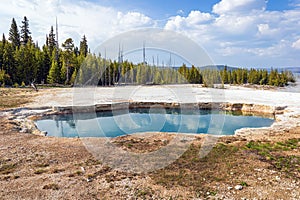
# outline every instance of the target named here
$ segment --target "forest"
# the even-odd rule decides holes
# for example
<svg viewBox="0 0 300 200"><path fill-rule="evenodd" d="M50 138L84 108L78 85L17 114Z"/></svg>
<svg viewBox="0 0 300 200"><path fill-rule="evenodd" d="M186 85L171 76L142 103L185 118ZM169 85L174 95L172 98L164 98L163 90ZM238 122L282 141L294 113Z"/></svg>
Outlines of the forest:
<svg viewBox="0 0 300 200"><path fill-rule="evenodd" d="M137 64L121 59L122 55L116 60L107 59L89 52L87 39L85 35L82 36L79 46L75 46L74 42L72 38L68 38L59 46L55 32L52 25L45 39L45 43L40 47L38 43L33 41L29 26L29 21L25 15L19 27L13 17L9 31L8 38L3 34L0 43L0 83L2 87L10 86L17 87L23 87L33 82L40 84L52 86L59 85L64 85L68 86L75 85L88 85L107 86L129 84L181 84L185 83L202 84L207 87L212 87L216 84L252 84L278 86L284 86L291 82L295 82L293 75L290 71L279 71L275 69L268 70L264 69L247 69L243 68L229 69L225 66L223 70L213 69L202 69L194 66L188 67L184 64L178 68L156 66L150 65L144 62Z"/></svg>

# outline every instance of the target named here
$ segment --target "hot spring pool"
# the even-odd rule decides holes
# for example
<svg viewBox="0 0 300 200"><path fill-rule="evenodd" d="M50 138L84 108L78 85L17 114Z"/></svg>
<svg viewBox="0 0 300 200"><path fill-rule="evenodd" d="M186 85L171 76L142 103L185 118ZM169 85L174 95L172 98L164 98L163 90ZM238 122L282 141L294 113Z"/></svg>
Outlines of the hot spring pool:
<svg viewBox="0 0 300 200"><path fill-rule="evenodd" d="M144 132L163 132L180 133L201 134L206 133L214 135L233 135L236 130L242 128L269 127L274 121L274 117L267 117L247 115L242 115L240 113L212 110L184 111L184 113L177 109L131 109L129 110L123 110L92 113L82 113L58 115L53 115L47 116L35 122L39 130L47 132L47 136L64 137L115 137L130 134Z"/></svg>

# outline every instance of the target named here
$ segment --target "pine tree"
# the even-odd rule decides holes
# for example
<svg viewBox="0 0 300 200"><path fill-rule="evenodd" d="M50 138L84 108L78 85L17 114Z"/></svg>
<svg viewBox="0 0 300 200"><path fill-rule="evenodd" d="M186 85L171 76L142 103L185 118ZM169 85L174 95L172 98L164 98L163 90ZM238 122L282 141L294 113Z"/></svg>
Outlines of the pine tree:
<svg viewBox="0 0 300 200"><path fill-rule="evenodd" d="M84 35L81 42L80 43L80 55L83 55L85 58L87 56L88 50L88 46L86 38L86 36Z"/></svg>
<svg viewBox="0 0 300 200"><path fill-rule="evenodd" d="M187 67L184 63L178 70L178 72L182 75L182 79L185 79L184 82L188 82L189 72L188 68Z"/></svg>
<svg viewBox="0 0 300 200"><path fill-rule="evenodd" d="M49 50L51 55L56 46L55 34L53 28L53 26L51 26L51 28L48 38L47 36L48 41L45 43L48 44Z"/></svg>
<svg viewBox="0 0 300 200"><path fill-rule="evenodd" d="M260 85L264 85L268 84L268 71L266 70L262 70L262 74L260 82Z"/></svg>
<svg viewBox="0 0 300 200"><path fill-rule="evenodd" d="M70 78L70 68L72 65L73 64L72 57L73 52L74 48L74 44L72 38L68 38L62 45L62 47L66 50L63 53L63 58L64 58L63 62L63 66L61 70L61 76L65 76L65 83L68 84L69 84Z"/></svg>
<svg viewBox="0 0 300 200"><path fill-rule="evenodd" d="M26 45L28 43L30 36L31 32L29 30L29 21L26 16L24 16L24 20L22 21L21 32L21 41L22 45Z"/></svg>
<svg viewBox="0 0 300 200"><path fill-rule="evenodd" d="M60 79L60 72L59 65L55 59L53 59L52 62L51 67L49 71L49 73L47 77L47 82L51 84L58 83L59 83Z"/></svg>
<svg viewBox="0 0 300 200"><path fill-rule="evenodd" d="M29 39L27 44L25 45L20 46L20 48L15 51L15 55L17 71L16 76L17 74L17 82L20 83L25 82L23 83L29 84L34 80L35 80L37 75L38 63L36 57L36 51L39 50L35 46L30 39Z"/></svg>
<svg viewBox="0 0 300 200"><path fill-rule="evenodd" d="M6 38L3 32L2 39L2 43L5 44L6 42Z"/></svg>
<svg viewBox="0 0 300 200"><path fill-rule="evenodd" d="M13 83L17 82L16 73L16 65L14 53L14 48L12 44L8 42L4 45L3 60L3 65L2 67L11 78L11 79Z"/></svg>
<svg viewBox="0 0 300 200"><path fill-rule="evenodd" d="M193 83L195 84L202 83L202 78L197 68L193 66L192 67L190 70L190 72L188 78L189 83Z"/></svg>
<svg viewBox="0 0 300 200"><path fill-rule="evenodd" d="M4 34L3 33L3 38L1 42L0 43L0 69L3 69L3 61L4 47L6 42Z"/></svg>
<svg viewBox="0 0 300 200"><path fill-rule="evenodd" d="M6 70L0 69L0 87L7 85L11 85L12 84L11 81L10 76L4 71Z"/></svg>
<svg viewBox="0 0 300 200"><path fill-rule="evenodd" d="M47 77L49 70L51 66L51 63L49 51L48 47L45 45L42 47L42 51L38 50L36 52L36 59L38 63L37 74L37 80L36 78L37 83L43 83L47 82Z"/></svg>
<svg viewBox="0 0 300 200"><path fill-rule="evenodd" d="M229 83L229 79L228 75L227 71L228 73L227 68L227 66L225 66L223 70L221 75L222 81L224 84L228 84Z"/></svg>
<svg viewBox="0 0 300 200"><path fill-rule="evenodd" d="M12 22L9 32L9 38L7 38L11 41L14 48L14 49L20 46L20 35L18 29L18 27L14 18L13 17Z"/></svg>

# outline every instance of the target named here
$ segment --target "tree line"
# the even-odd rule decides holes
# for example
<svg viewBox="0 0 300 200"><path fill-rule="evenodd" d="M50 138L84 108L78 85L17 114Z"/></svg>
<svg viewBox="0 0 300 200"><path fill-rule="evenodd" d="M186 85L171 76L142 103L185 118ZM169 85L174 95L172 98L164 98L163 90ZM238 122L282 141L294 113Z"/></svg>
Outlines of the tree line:
<svg viewBox="0 0 300 200"><path fill-rule="evenodd" d="M276 69L271 68L270 72L266 69L257 69L251 68L250 70L241 68L233 68L229 70L227 66L224 66L223 70L211 69L203 69L199 68L197 71L193 66L189 69L184 65L179 68L179 72L185 76L189 83L198 83L203 84L207 86L213 86L213 84L233 84L237 85L246 84L263 85L278 86L282 87L288 85L289 82L295 82L294 75L289 71L282 71L280 72Z"/></svg>
<svg viewBox="0 0 300 200"><path fill-rule="evenodd" d="M184 64L178 68L155 66L151 66L145 63L134 64L127 60L123 61L119 56L118 61L107 59L89 52L87 40L84 34L80 42L79 47L75 46L73 39L69 38L59 47L53 27L52 25L49 32L46 36L44 45L40 48L38 43L33 41L29 27L29 21L25 15L20 28L13 17L7 40L4 33L0 42L0 84L3 86L7 85L22 86L27 85L34 81L39 84L57 84L72 85L70 84L107 86L119 84L180 84L185 83L202 84L208 87L212 87L216 84L253 84L279 86L284 86L291 82L295 81L292 73L288 71L279 71L273 68L270 72L260 69L244 69L238 68L229 70L225 65L224 70L212 69L203 69L194 66L188 67Z"/></svg>
<svg viewBox="0 0 300 200"><path fill-rule="evenodd" d="M79 70L77 76L76 83L80 85L95 85L102 86L119 84L133 84L137 85L144 84L184 84L188 83L195 84L202 84L207 87L214 87L215 84L235 84L237 85L246 84L265 85L285 87L290 82L295 82L293 74L289 71L282 71L280 72L276 69L271 69L269 73L266 69L251 69L233 68L229 70L226 66L222 70L211 68L205 69L193 66L188 67L184 64L178 68L164 67L152 65L145 63L134 64L128 61L120 62L102 59L101 56L88 55L84 61L81 68Z"/></svg>

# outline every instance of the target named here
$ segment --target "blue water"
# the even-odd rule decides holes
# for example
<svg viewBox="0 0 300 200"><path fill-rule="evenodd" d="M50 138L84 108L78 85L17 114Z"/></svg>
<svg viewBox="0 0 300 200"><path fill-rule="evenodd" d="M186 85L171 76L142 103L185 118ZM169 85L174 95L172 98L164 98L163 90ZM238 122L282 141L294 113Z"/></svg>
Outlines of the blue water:
<svg viewBox="0 0 300 200"><path fill-rule="evenodd" d="M216 135L230 135L234 134L235 130L246 127L268 127L274 122L274 118L269 118L257 116L244 116L237 113L230 113L223 111L209 111L205 110L191 111L181 111L177 109L134 109L121 111L94 113L82 113L62 115L51 115L35 122L38 128L42 131L46 131L48 136L63 137L114 137L141 132L159 132L188 133L197 134L206 133Z"/></svg>

